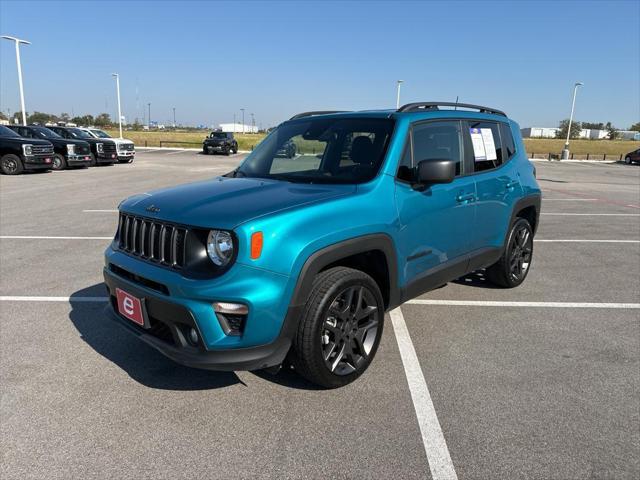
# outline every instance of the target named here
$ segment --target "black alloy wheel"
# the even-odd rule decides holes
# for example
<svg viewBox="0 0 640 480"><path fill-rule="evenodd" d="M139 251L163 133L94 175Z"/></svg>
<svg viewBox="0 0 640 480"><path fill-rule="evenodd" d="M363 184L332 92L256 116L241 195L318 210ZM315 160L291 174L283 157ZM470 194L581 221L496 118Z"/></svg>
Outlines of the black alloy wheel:
<svg viewBox="0 0 640 480"><path fill-rule="evenodd" d="M0 170L3 174L10 175L16 175L22 172L23 168L20 158L18 156L11 154L7 154L0 159Z"/></svg>
<svg viewBox="0 0 640 480"><path fill-rule="evenodd" d="M528 221L523 218L517 218L510 230L502 257L497 262L486 269L487 278L494 283L502 287L511 288L518 286L524 281L530 269L533 255L533 231Z"/></svg>
<svg viewBox="0 0 640 480"><path fill-rule="evenodd" d="M59 154L55 154L53 159L52 168L54 170L64 170L67 166L66 162L63 156Z"/></svg>

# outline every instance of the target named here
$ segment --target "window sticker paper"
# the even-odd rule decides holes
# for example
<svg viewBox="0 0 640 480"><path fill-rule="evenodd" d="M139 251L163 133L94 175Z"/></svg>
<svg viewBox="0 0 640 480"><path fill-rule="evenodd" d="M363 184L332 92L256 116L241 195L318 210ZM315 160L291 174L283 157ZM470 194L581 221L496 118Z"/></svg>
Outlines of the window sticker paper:
<svg viewBox="0 0 640 480"><path fill-rule="evenodd" d="M470 128L470 132L473 148L475 161L486 161L486 155L482 133L480 128Z"/></svg>
<svg viewBox="0 0 640 480"><path fill-rule="evenodd" d="M496 149L492 129L490 128L481 128L481 133L484 143L484 147L487 160L491 160L492 161L497 159Z"/></svg>

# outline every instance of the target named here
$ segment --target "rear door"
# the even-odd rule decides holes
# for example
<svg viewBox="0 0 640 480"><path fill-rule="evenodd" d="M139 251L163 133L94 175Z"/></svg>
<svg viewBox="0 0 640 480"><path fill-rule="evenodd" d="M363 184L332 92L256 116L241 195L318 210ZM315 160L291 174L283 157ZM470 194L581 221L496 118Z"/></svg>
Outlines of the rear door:
<svg viewBox="0 0 640 480"><path fill-rule="evenodd" d="M501 122L468 120L466 124L465 133L467 143L471 144L468 168L473 170L477 194L475 223L471 240L471 251L478 251L491 248L501 248L508 228L513 204L523 194L516 162L509 162L515 154L515 146L509 124Z"/></svg>
<svg viewBox="0 0 640 480"><path fill-rule="evenodd" d="M474 210L475 186L473 176L465 176L463 159L464 153L462 123L456 120L422 122L413 125L407 143L404 155L399 168L395 194L400 225L398 246L400 261L403 266L402 280L405 285L419 281L435 271L444 270L459 264L460 270L464 270L467 264L461 265L469 248L469 240L474 222ZM435 184L419 190L410 184L417 164L422 160L452 159L457 162L456 177L451 184Z"/></svg>

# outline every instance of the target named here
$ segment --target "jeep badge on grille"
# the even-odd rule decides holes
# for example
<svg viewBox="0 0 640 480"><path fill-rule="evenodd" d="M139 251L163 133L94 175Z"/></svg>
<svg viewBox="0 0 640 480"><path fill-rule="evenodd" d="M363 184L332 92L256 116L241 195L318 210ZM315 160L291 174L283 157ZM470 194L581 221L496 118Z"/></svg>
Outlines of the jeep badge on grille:
<svg viewBox="0 0 640 480"><path fill-rule="evenodd" d="M146 208L146 211L154 213L156 213L160 211L160 208L159 208L152 204Z"/></svg>

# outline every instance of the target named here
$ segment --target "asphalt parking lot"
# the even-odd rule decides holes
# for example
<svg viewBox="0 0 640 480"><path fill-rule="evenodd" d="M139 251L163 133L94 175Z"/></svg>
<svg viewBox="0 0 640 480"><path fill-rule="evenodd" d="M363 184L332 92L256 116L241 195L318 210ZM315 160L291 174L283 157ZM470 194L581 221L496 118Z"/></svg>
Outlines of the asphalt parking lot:
<svg viewBox="0 0 640 480"><path fill-rule="evenodd" d="M322 392L287 370L275 376L259 372L218 373L188 369L170 361L103 318L102 252L115 232L118 202L130 194L227 173L244 157L204 156L191 151L140 149L134 164L0 178L0 436L2 448L1 478L308 478L611 479L640 477L640 166L619 164L536 162L543 198L543 209L530 276L520 288L505 291L487 285L480 272L460 279L402 306L387 317L382 343L372 367L358 381L341 389Z"/></svg>

